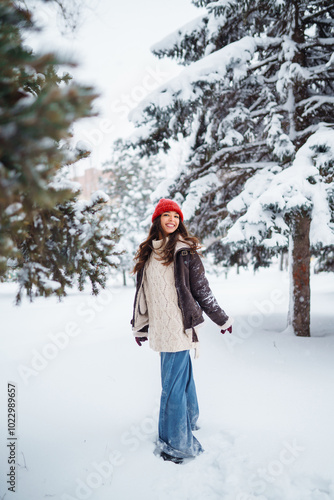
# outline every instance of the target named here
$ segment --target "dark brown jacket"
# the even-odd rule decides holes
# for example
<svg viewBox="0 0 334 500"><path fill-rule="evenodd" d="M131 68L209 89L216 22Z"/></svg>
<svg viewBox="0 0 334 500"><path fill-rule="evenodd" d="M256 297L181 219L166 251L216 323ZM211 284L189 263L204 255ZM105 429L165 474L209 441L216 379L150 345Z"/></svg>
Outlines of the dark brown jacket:
<svg viewBox="0 0 334 500"><path fill-rule="evenodd" d="M191 250L187 244L180 241L177 244L174 259L174 274L179 306L182 314L184 329L186 331L193 330L193 341L196 342L197 338L195 328L204 322L203 311L208 315L210 319L222 328L228 323L229 316L221 309L210 288L201 259L197 252ZM146 302L143 291L143 278L145 266L142 270L137 273L137 283L133 311L133 317L131 321L133 331L145 335L149 327L149 320Z"/></svg>

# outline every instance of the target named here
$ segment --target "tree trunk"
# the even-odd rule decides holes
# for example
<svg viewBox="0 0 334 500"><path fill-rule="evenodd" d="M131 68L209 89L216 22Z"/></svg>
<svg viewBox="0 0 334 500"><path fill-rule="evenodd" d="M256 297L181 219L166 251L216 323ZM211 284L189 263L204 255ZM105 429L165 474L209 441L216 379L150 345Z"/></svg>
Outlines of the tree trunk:
<svg viewBox="0 0 334 500"><path fill-rule="evenodd" d="M308 215L302 213L295 215L292 232L292 247L290 255L291 261L291 281L290 286L292 287L291 294L292 301L290 313L291 317L291 321L294 332L297 336L310 337L310 248L309 235L311 219Z"/></svg>
<svg viewBox="0 0 334 500"><path fill-rule="evenodd" d="M126 272L123 268L123 286L127 286L126 273Z"/></svg>

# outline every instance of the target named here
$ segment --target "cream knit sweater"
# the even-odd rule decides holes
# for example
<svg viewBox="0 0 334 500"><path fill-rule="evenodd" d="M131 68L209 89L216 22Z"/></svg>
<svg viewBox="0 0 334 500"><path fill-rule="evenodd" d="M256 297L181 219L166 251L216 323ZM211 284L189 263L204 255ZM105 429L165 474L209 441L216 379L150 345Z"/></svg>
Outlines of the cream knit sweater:
<svg viewBox="0 0 334 500"><path fill-rule="evenodd" d="M162 260L160 260L159 253L163 240L153 241L153 251L146 266L143 285L147 303L149 320L149 340L150 346L154 351L163 352L176 352L186 350L199 345L192 342L192 332L185 333L183 323L181 310L178 305L178 301L174 275L174 263L164 267Z"/></svg>

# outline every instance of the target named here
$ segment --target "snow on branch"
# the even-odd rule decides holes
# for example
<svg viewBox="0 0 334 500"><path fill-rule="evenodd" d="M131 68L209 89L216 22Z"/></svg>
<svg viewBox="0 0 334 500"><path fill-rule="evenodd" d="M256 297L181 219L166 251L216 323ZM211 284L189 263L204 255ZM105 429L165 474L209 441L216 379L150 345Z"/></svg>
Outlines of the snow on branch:
<svg viewBox="0 0 334 500"><path fill-rule="evenodd" d="M318 38L317 41L320 44L318 45L329 46L334 45L334 37L328 38Z"/></svg>
<svg viewBox="0 0 334 500"><path fill-rule="evenodd" d="M182 58L182 51L188 49L191 51L189 40L193 39L199 42L196 53L194 55L195 59L198 54L198 48L205 49L205 55L211 54L216 47L214 41L220 31L227 21L225 10L236 4L236 0L220 0L222 1L210 3L206 6L207 12L203 15L199 16L173 32L151 47L151 51L160 58L166 56L171 56L171 54L177 58Z"/></svg>
<svg viewBox="0 0 334 500"><path fill-rule="evenodd" d="M312 114L316 109L324 105L324 104L328 104L333 105L334 103L334 97L330 96L313 96L309 98L301 101L296 104L296 107L304 107L303 116L307 116L308 114Z"/></svg>
<svg viewBox="0 0 334 500"><path fill-rule="evenodd" d="M334 245L334 225L332 219L330 201L334 191L333 169L334 159L334 131L329 128L323 127L314 133L298 151L292 165L284 170L277 166L263 169L257 172L251 179L246 182L244 190L226 206L232 216L238 214L243 214L229 230L227 236L223 239L223 243L242 245L250 243L261 244L271 248L286 245L290 229L287 224L286 215L292 216L301 210L309 211L311 218L310 240L312 245Z"/></svg>
<svg viewBox="0 0 334 500"><path fill-rule="evenodd" d="M209 3L208 3L206 7L207 7L208 11L213 11L217 9L224 9L229 8L237 4L237 0L216 0L216 1Z"/></svg>
<svg viewBox="0 0 334 500"><path fill-rule="evenodd" d="M160 41L151 46L150 50L156 55L160 57L168 52L181 45L182 40L186 37L192 35L196 35L197 32L201 32L205 27L205 24L207 24L207 18L202 15L187 23L182 27L175 31L165 37Z"/></svg>
<svg viewBox="0 0 334 500"><path fill-rule="evenodd" d="M292 63L291 61L287 61L281 65L277 75L277 80L276 87L278 92L282 97L287 92L290 87L292 82L297 81L304 81L310 79L310 71L306 68L297 63Z"/></svg>
<svg viewBox="0 0 334 500"><path fill-rule="evenodd" d="M182 209L185 219L189 219L193 217L197 208L199 207L202 198L206 193L211 191L213 186L218 186L220 183L218 178L215 173L210 173L202 177L195 180L191 183L185 200L182 205Z"/></svg>
<svg viewBox="0 0 334 500"><path fill-rule="evenodd" d="M194 85L201 81L208 81L213 82L225 78L228 70L232 70L234 80L240 79L247 75L248 64L251 60L257 47L256 41L253 37L247 36L238 41L234 42L207 56L187 67L176 77L170 80L151 94L145 99L130 113L129 117L132 122L141 123L144 119L143 115L146 108L153 106L159 108L166 108L172 105L175 100L194 101L202 94L202 90Z"/></svg>
<svg viewBox="0 0 334 500"><path fill-rule="evenodd" d="M98 205L107 203L109 201L109 197L105 192L101 190L98 190L91 194L90 200L78 200L76 203L76 209L75 211L79 214L81 214L86 211Z"/></svg>
<svg viewBox="0 0 334 500"><path fill-rule="evenodd" d="M50 182L49 181L48 187L55 190L56 191L68 190L73 192L74 193L79 194L81 191L81 186L79 182L73 181L64 177L59 176L55 178Z"/></svg>

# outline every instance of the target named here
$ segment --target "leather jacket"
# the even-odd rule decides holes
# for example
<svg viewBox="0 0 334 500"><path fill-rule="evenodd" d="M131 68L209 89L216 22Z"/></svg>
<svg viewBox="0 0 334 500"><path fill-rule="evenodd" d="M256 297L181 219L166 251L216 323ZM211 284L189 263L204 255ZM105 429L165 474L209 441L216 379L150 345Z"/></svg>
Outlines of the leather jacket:
<svg viewBox="0 0 334 500"><path fill-rule="evenodd" d="M229 317L219 305L210 288L201 259L197 252L190 249L186 242L179 241L176 246L174 257L174 268L175 284L178 300L178 304L182 314L184 329L186 331L193 330L193 342L198 341L195 328L204 322L203 311L208 315L211 320L222 328L228 323ZM137 273L137 282L133 310L133 316L131 322L133 331L137 334L147 334L149 327L149 320L147 307L143 285L143 279L145 267Z"/></svg>

